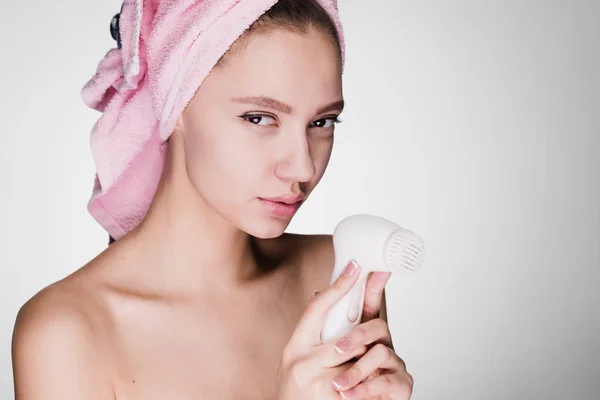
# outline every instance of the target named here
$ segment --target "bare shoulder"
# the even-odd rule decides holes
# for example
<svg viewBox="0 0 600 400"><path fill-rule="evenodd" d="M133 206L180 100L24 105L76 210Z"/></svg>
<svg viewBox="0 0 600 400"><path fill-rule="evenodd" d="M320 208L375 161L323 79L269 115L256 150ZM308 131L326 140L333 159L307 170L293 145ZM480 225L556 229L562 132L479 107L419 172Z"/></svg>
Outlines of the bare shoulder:
<svg viewBox="0 0 600 400"><path fill-rule="evenodd" d="M334 256L333 239L332 235L322 234L316 234L312 235L302 235L302 237L299 241L299 249L302 259L306 265L305 267L312 270L319 270L317 272L322 272L323 269L328 269L327 266L330 266L328 273L333 269Z"/></svg>
<svg viewBox="0 0 600 400"><path fill-rule="evenodd" d="M113 399L114 395L108 377L105 355L102 351L103 347L98 338L101 330L101 310L86 298L81 288L69 280L62 280L43 289L25 303L18 312L12 338L12 352L15 394L17 400L22 400L43 398L48 399Z"/></svg>
<svg viewBox="0 0 600 400"><path fill-rule="evenodd" d="M322 290L328 286L333 271L334 257L333 240L332 235L324 234L314 234L310 235L304 234L290 234L287 239L293 243L295 259L308 291Z"/></svg>

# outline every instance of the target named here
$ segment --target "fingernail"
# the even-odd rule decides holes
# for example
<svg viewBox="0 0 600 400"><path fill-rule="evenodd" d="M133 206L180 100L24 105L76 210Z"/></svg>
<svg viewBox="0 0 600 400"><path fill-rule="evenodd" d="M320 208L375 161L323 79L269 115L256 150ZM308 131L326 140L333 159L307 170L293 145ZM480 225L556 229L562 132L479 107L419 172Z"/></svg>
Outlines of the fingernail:
<svg viewBox="0 0 600 400"><path fill-rule="evenodd" d="M313 291L312 298L313 298L317 297L316 296L319 292L320 291L315 291L314 293Z"/></svg>
<svg viewBox="0 0 600 400"><path fill-rule="evenodd" d="M352 398L356 394L356 390L354 388L347 391L344 391L340 392L342 398Z"/></svg>
<svg viewBox="0 0 600 400"><path fill-rule="evenodd" d="M356 271L358 269L356 264L354 261L350 261L345 271L345 274L348 276L352 276Z"/></svg>
<svg viewBox="0 0 600 400"><path fill-rule="evenodd" d="M350 338L345 337L338 340L335 345L335 349L341 354L342 354L350 350L352 342L348 339Z"/></svg>
<svg viewBox="0 0 600 400"><path fill-rule="evenodd" d="M334 387L338 390L342 390L340 389L345 386L349 383L349 379L345 376L342 375L342 376L337 377L333 382Z"/></svg>

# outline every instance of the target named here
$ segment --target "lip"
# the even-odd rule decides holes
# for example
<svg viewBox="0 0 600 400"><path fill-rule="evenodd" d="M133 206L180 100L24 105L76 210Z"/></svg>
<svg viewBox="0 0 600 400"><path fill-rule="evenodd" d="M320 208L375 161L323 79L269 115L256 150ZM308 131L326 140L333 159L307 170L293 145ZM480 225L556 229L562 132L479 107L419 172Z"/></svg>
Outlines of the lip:
<svg viewBox="0 0 600 400"><path fill-rule="evenodd" d="M299 194L297 195L286 195L270 198L261 198L259 199L264 200L272 202L285 203L283 204L293 205L305 199L306 195L304 194Z"/></svg>
<svg viewBox="0 0 600 400"><path fill-rule="evenodd" d="M259 198L264 208L269 212L277 216L284 217L291 217L297 212L306 196L304 195L288 195L272 198Z"/></svg>

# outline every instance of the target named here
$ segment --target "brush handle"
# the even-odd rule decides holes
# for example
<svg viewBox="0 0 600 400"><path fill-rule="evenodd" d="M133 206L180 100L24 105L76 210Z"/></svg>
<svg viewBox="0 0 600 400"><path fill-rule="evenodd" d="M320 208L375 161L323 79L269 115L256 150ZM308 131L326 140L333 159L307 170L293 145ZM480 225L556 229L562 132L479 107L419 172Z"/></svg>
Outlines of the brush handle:
<svg viewBox="0 0 600 400"><path fill-rule="evenodd" d="M404 274L412 272L421 267L424 259L424 249L422 240L414 233L386 219L366 214L357 214L346 218L337 225L333 234L334 260L334 266L330 284L331 286L344 271L348 261L355 260L360 267L360 275L353 288L348 291L341 300L334 305L326 314L321 335L321 342L326 343L339 338L347 334L361 322L368 273L377 271Z"/></svg>
<svg viewBox="0 0 600 400"><path fill-rule="evenodd" d="M365 291L368 275L368 271L362 271L358 279L348 293L328 311L325 317L323 328L321 334L321 342L326 343L335 340L349 333L355 327L360 324L364 303ZM336 280L339 275L334 273L332 277L332 283Z"/></svg>

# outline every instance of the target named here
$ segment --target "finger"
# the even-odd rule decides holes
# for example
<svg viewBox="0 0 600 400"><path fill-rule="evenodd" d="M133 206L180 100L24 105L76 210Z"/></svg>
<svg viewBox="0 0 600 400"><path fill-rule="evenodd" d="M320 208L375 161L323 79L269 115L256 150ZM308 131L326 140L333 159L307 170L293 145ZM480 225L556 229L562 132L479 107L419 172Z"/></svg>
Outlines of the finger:
<svg viewBox="0 0 600 400"><path fill-rule="evenodd" d="M335 341L329 342L317 347L318 351L316 359L319 363L318 367L323 368L329 368L337 366L346 361L363 356L369 349L371 344L377 344L382 343L389 347L391 343L391 335L387 324L384 320L376 319L356 327L347 335Z"/></svg>
<svg viewBox="0 0 600 400"><path fill-rule="evenodd" d="M336 390L344 391L350 389L359 384L368 377L379 369L388 370L393 373L398 372L406 372L404 363L391 348L382 344L378 344L372 348L363 356L348 370L337 376L333 381L333 385Z"/></svg>
<svg viewBox="0 0 600 400"><path fill-rule="evenodd" d="M378 317L379 316L381 307L383 290L391 275L391 272L373 272L369 278L366 285L363 310L361 322L366 322Z"/></svg>
<svg viewBox="0 0 600 400"><path fill-rule="evenodd" d="M350 399L383 398L391 400L410 400L413 391L414 383L411 375L407 373L397 372L395 373L383 374L371 380L366 381L346 391L341 391L340 394L343 399Z"/></svg>
<svg viewBox="0 0 600 400"><path fill-rule="evenodd" d="M366 345L357 345L342 351L335 346L335 342L330 342L314 347L311 359L314 362L312 367L316 370L320 370L324 368L331 368L339 366L350 361L355 361L365 354L366 354L369 349Z"/></svg>
<svg viewBox="0 0 600 400"><path fill-rule="evenodd" d="M360 267L355 261L350 261L347 266L346 270L342 273L334 283L324 290L318 293L309 303L304 313L297 324L290 341L295 346L308 346L312 347L321 343L320 336L326 313L350 291L360 274Z"/></svg>
<svg viewBox="0 0 600 400"><path fill-rule="evenodd" d="M388 347L392 348L392 342L391 335L388 324L384 320L377 318L359 325L354 328L345 336L339 339L335 342L338 347L342 345L347 341L350 342L350 347L361 345L365 345L382 344Z"/></svg>

